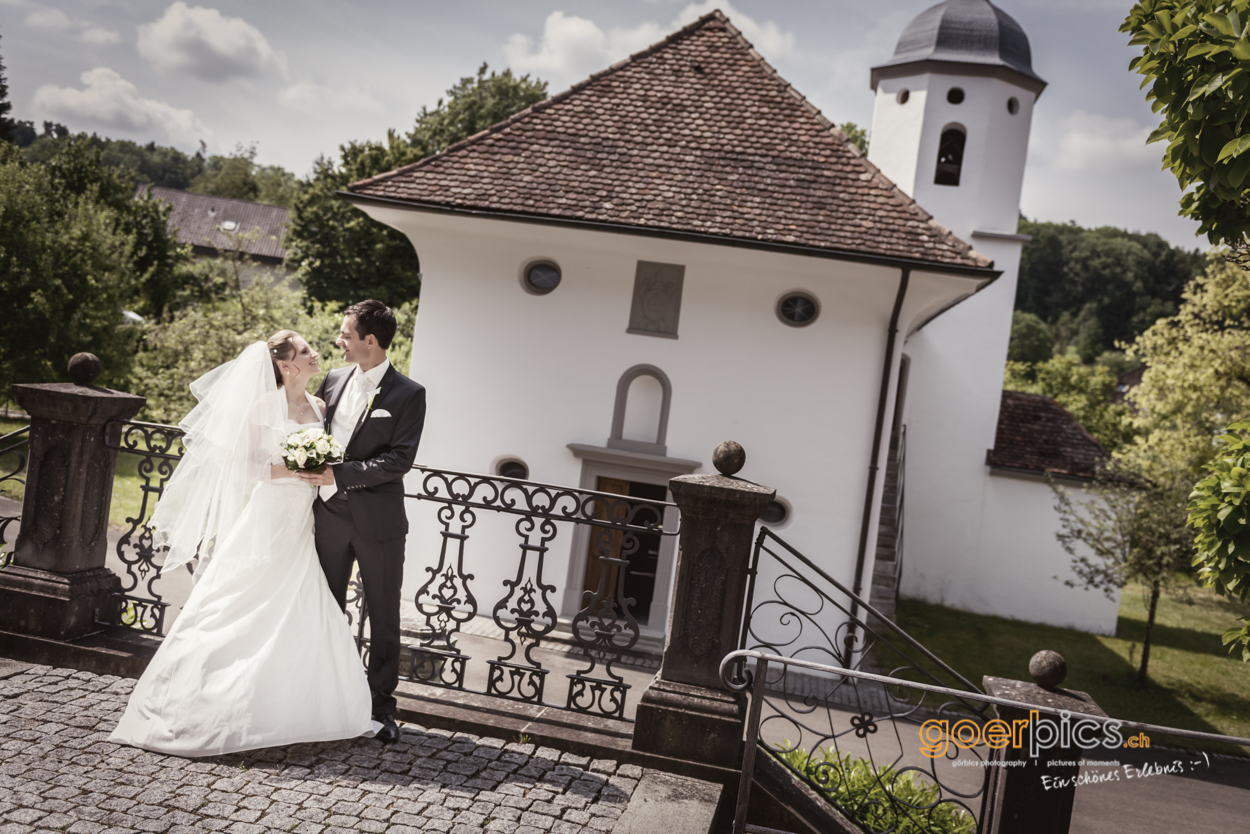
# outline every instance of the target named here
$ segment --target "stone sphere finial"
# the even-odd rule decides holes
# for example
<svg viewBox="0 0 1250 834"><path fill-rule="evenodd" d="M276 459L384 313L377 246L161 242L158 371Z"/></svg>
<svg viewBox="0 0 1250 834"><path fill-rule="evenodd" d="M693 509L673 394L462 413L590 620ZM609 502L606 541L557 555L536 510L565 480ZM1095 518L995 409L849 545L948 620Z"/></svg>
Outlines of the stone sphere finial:
<svg viewBox="0 0 1250 834"><path fill-rule="evenodd" d="M1043 650L1036 653L1029 662L1029 670L1030 674L1038 685L1047 688L1053 688L1059 686L1066 677L1067 669L1066 661L1059 653L1049 650Z"/></svg>
<svg viewBox="0 0 1250 834"><path fill-rule="evenodd" d="M68 364L68 373L75 383L82 385L88 385L96 379L102 372L102 364L98 357L88 352L80 352L71 357Z"/></svg>
<svg viewBox="0 0 1250 834"><path fill-rule="evenodd" d="M713 452L713 462L716 469L725 476L732 476L741 470L745 463L746 456L743 447L737 442L730 440L719 444Z"/></svg>

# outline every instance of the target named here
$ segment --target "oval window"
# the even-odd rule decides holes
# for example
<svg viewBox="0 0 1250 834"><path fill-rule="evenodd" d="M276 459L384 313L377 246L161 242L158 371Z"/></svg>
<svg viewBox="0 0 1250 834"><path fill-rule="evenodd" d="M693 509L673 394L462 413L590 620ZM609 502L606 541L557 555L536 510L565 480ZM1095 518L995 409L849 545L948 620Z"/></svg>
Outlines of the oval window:
<svg viewBox="0 0 1250 834"><path fill-rule="evenodd" d="M1013 115L1017 114L1019 109L1019 100L1015 97L1010 97L1007 103L1007 109L1010 114Z"/></svg>
<svg viewBox="0 0 1250 834"><path fill-rule="evenodd" d="M815 297L805 292L792 292L784 295L778 302L776 312L781 321L789 326L800 327L808 325L815 321L819 314L820 309L819 304Z"/></svg>
<svg viewBox="0 0 1250 834"><path fill-rule="evenodd" d="M779 500L775 500L769 503L769 504L760 518L761 523L772 525L779 525L784 523L788 519L789 513L789 508Z"/></svg>
<svg viewBox="0 0 1250 834"><path fill-rule="evenodd" d="M523 480L529 479L529 471L527 465L522 461L518 459L507 459L499 462L496 468L496 474L502 477Z"/></svg>
<svg viewBox="0 0 1250 834"><path fill-rule="evenodd" d="M534 294L546 294L552 291L561 283L561 271L557 265L547 260L533 263L526 267L523 277L523 284L526 290Z"/></svg>
<svg viewBox="0 0 1250 834"><path fill-rule="evenodd" d="M948 91L947 100L949 103L957 105L962 103L965 98L965 94L962 88L954 87Z"/></svg>
<svg viewBox="0 0 1250 834"><path fill-rule="evenodd" d="M899 91L896 95L896 100L898 104L902 105L907 103L910 96L910 91L905 88Z"/></svg>

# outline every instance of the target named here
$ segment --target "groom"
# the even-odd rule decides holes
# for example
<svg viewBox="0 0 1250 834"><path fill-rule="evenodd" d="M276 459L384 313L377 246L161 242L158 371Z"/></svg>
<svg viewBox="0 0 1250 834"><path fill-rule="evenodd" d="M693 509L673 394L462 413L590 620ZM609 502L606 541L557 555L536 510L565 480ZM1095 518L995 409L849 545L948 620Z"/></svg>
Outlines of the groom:
<svg viewBox="0 0 1250 834"><path fill-rule="evenodd" d="M316 395L326 402L325 427L345 449L344 461L318 474L301 474L303 480L320 488L314 506L316 549L331 592L344 609L353 560L359 565L371 632L367 677L372 694L372 716L384 726L375 737L388 744L400 736L394 718L400 658L400 601L407 522L402 479L412 468L422 432L426 409L425 389L391 367L386 352L397 329L393 311L380 301L367 300L347 308L337 341L349 366L329 371Z"/></svg>

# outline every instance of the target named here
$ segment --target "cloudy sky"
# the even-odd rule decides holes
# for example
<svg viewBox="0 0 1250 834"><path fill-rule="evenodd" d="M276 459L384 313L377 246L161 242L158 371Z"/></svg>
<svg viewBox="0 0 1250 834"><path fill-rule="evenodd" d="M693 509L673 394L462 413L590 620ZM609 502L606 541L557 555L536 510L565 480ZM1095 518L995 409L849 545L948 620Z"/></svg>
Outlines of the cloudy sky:
<svg viewBox="0 0 1250 834"><path fill-rule="evenodd" d="M407 130L422 105L430 106L461 76L472 74L480 62L542 77L554 93L659 39L714 7L725 12L781 74L836 122L870 123L873 98L868 82L870 66L888 59L904 26L933 0L703 0L470 0L454 3L413 0L269 0L265 3L211 0L205 6L142 0L0 0L0 44L16 118L61 121L73 129L194 150L202 139L211 152L226 153L240 143L257 143L259 160L306 174L317 155L330 154L346 139L383 138L388 127ZM1172 175L1158 171L1161 145L1143 146L1155 121L1126 65L1133 53L1117 30L1131 0L998 0L1031 37L1035 69L1050 83L1036 109L1021 207L1029 217L1158 232L1177 245L1206 247L1176 213L1179 192Z"/></svg>

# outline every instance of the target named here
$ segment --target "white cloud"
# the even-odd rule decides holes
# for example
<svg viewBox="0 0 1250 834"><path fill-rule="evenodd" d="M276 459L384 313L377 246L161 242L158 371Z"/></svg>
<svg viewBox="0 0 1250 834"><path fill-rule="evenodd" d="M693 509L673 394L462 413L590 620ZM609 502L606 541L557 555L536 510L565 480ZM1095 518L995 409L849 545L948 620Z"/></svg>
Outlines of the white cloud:
<svg viewBox="0 0 1250 834"><path fill-rule="evenodd" d="M614 27L605 32L591 20L554 11L545 20L542 36L537 40L523 33L512 33L503 47L505 57L512 70L522 73L535 73L552 82L554 87L575 82L659 41L668 34L716 8L725 12L734 24L763 54L778 57L793 55L794 49L794 34L783 30L773 21L758 22L725 2L705 1L686 6L667 28L650 20L630 28Z"/></svg>
<svg viewBox="0 0 1250 834"><path fill-rule="evenodd" d="M25 19L27 25L36 28L59 30L69 29L74 25L72 20L60 9L49 7L35 10L29 13Z"/></svg>
<svg viewBox="0 0 1250 834"><path fill-rule="evenodd" d="M160 19L140 26L138 30L138 52L160 71L181 71L207 81L225 81L235 77L259 76L274 67L285 75L286 65L284 54L275 51L262 33L255 27L241 18L226 17L217 10L199 6L189 7L181 0L169 7Z"/></svg>
<svg viewBox="0 0 1250 834"><path fill-rule="evenodd" d="M85 72L80 77L84 89L64 88L49 84L39 88L34 94L34 107L41 117L69 123L76 128L115 130L151 140L161 139L184 145L206 138L211 134L191 110L176 108L167 103L140 97L137 87L110 68L96 68Z"/></svg>
<svg viewBox="0 0 1250 834"><path fill-rule="evenodd" d="M1048 130L1043 126L1034 132L1030 150L1057 168L1070 171L1115 170L1157 168L1162 154L1162 145L1145 145L1152 128L1140 125L1132 118L1117 118L1076 110L1062 118L1057 125L1058 137L1054 137L1054 130Z"/></svg>
<svg viewBox="0 0 1250 834"><path fill-rule="evenodd" d="M87 43L102 44L110 44L120 42L120 34L114 31L105 29L101 27L89 27L79 34L79 40Z"/></svg>
<svg viewBox="0 0 1250 834"><path fill-rule="evenodd" d="M334 88L312 83L297 83L281 91L278 98L283 104L293 109L308 113L342 112L351 113L382 113L385 109L381 102L377 101L367 88Z"/></svg>
<svg viewBox="0 0 1250 834"><path fill-rule="evenodd" d="M692 3L680 12L675 22L679 26L685 26L700 17L716 9L720 9L762 55L771 56L774 60L791 55L794 51L794 33L784 31L773 21L758 22L753 18L726 2L715 0L704 0L700 3Z"/></svg>
<svg viewBox="0 0 1250 834"><path fill-rule="evenodd" d="M120 34L114 31L92 25L89 21L72 19L63 11L54 7L44 7L31 12L25 18L26 24L33 28L64 32L77 31L77 39L86 43L99 44L112 44L120 41Z"/></svg>

